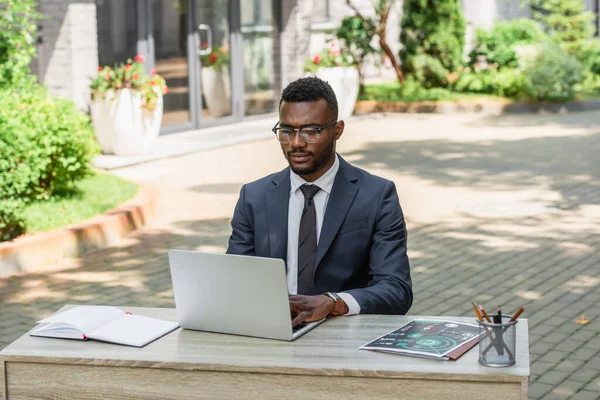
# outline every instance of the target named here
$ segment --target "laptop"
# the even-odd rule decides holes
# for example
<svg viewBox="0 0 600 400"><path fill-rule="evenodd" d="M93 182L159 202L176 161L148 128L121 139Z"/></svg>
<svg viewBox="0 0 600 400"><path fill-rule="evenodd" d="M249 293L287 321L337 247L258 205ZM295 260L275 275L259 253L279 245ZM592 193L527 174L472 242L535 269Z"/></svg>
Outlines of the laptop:
<svg viewBox="0 0 600 400"><path fill-rule="evenodd" d="M168 253L178 321L182 328L290 341L296 339L324 321L324 319L300 325L292 328L286 277L285 263L280 259L189 251L172 249Z"/></svg>

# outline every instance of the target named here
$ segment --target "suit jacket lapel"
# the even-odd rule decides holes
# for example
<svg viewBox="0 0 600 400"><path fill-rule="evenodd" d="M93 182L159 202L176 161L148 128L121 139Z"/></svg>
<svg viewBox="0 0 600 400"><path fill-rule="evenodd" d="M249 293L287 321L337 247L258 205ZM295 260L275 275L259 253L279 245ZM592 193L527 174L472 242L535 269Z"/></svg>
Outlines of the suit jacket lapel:
<svg viewBox="0 0 600 400"><path fill-rule="evenodd" d="M266 197L266 210L269 242L270 256L273 258L283 259L287 263L287 247L288 225L289 191L290 193L290 175L289 168L287 168L277 174L272 179L272 186L267 190Z"/></svg>
<svg viewBox="0 0 600 400"><path fill-rule="evenodd" d="M358 179L355 174L352 166L339 157L340 162L340 166L334 182L326 210L320 235L315 262L315 270L329 248L348 212L353 202L358 191L358 187L355 183Z"/></svg>

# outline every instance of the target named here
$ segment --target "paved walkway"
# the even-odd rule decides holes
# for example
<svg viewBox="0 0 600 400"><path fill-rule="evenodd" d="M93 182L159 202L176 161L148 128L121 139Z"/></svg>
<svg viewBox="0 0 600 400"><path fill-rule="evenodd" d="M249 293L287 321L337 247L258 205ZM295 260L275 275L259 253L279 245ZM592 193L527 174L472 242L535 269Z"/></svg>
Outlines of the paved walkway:
<svg viewBox="0 0 600 400"><path fill-rule="evenodd" d="M557 116L403 115L384 117L352 118L337 148L348 161L395 181L407 219L415 301L409 314L474 316L469 302L474 298L490 310L499 304L509 312L524 304L524 317L529 318L532 368L530 399L598 399L600 395L600 144L600 131L595 128L600 112ZM285 161L274 138L196 153L115 170L118 175L157 186L160 196L157 220L129 236L118 246L94 252L33 273L0 279L0 348L31 328L36 320L69 303L160 306L174 306L166 253L169 248L224 251L230 230L229 221L241 185L285 166ZM591 322L585 326L574 322L584 313Z"/></svg>

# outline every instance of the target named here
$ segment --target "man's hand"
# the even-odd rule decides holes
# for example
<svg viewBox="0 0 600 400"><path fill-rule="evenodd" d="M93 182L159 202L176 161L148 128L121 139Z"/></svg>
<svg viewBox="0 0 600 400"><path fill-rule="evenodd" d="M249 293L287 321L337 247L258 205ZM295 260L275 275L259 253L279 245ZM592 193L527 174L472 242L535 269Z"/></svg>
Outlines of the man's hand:
<svg viewBox="0 0 600 400"><path fill-rule="evenodd" d="M313 322L327 317L335 309L335 302L330 297L323 295L310 296L298 295L290 295L289 297L291 314L293 319L292 322L292 326L295 326L303 322Z"/></svg>

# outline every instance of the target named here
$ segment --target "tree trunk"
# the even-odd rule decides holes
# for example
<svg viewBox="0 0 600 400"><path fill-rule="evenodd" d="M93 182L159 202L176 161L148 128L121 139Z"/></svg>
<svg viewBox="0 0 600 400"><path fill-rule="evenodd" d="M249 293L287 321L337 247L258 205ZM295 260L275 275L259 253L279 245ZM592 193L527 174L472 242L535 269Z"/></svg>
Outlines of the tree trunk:
<svg viewBox="0 0 600 400"><path fill-rule="evenodd" d="M403 72L392 51L386 42L387 20L394 1L392 1L382 6L380 9L376 9L376 12L379 18L376 29L374 29L374 33L379 37L379 43L380 47L391 62L398 79L401 84L404 84L405 80ZM355 15L359 17L365 22L365 19L356 6L352 2L352 0L346 0L347 5L354 11Z"/></svg>
<svg viewBox="0 0 600 400"><path fill-rule="evenodd" d="M379 42L380 46L388 58L391 62L398 79L401 84L405 84L405 78L403 72L398 63L392 51L385 41L380 35L380 40Z"/></svg>

